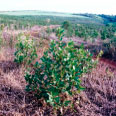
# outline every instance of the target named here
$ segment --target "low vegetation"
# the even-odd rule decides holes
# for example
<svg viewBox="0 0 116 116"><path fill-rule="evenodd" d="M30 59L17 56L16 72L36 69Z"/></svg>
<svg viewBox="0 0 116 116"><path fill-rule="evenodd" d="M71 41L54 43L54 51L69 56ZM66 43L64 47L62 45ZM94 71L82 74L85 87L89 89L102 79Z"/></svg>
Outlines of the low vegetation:
<svg viewBox="0 0 116 116"><path fill-rule="evenodd" d="M32 34L31 26L35 24L37 20L32 24L34 17L42 19L44 18L40 16L23 16L15 17L2 15L1 17L6 18L7 22L3 21L0 28L0 99L0 115L11 116L16 116L14 115L23 116L21 115L27 116L31 115L44 116L89 116L115 116L116 112L115 108L116 102L116 91L115 87L116 79L116 69L115 62L105 61L106 60L99 57L103 54L104 57L106 57L105 55L111 51L112 57L111 59L116 56L115 53L116 49L115 34L115 28L114 23L109 25L109 19L107 20L107 24L97 24L73 23L70 21L74 19L77 21L74 17L72 18L66 18L67 21L61 20L57 23L55 19L51 20L47 20L46 26L42 26L40 24L44 25L40 19L39 25L40 27L37 32ZM75 40L81 41L78 46L72 37L75 37ZM83 14L88 17L95 18L95 16L88 14ZM102 42L96 48L95 43L97 41ZM11 19L15 20L18 22L12 21L9 23L8 17ZM22 22L20 29L17 24L21 21ZM54 22L59 25L52 27ZM11 28L11 24L15 24L12 29ZM99 53L100 50L104 50L104 54L102 51ZM60 26L61 24L61 28L55 29ZM23 23L29 23L28 25ZM97 49L99 49L97 53ZM68 39L71 38L72 40ZM94 52L93 47L95 50Z"/></svg>
<svg viewBox="0 0 116 116"><path fill-rule="evenodd" d="M27 35L20 34L17 39L18 39L18 41L16 45L15 59L14 60L16 63L26 65L24 66L29 65L33 64L32 63L32 61L33 61L37 58L36 47L34 43L33 39L29 38L29 36Z"/></svg>
<svg viewBox="0 0 116 116"><path fill-rule="evenodd" d="M29 91L33 91L38 98L44 100L51 105L56 109L60 109L62 113L64 109L67 106L72 102L70 98L69 100L69 95L71 97L79 91L84 89L81 86L80 79L79 79L83 74L88 72L93 67L96 62L92 60L92 56L89 52L84 50L83 48L77 49L74 48L74 44L73 42L69 42L65 45L66 44L62 42L63 36L63 30L59 28L57 31L58 31L58 37L59 41L56 42L54 41L51 42L50 47L47 51L45 51L43 56L41 59L41 63L37 62L36 63L34 66L34 70L33 74L29 73L26 73L25 78L28 84L26 87L26 90Z"/></svg>

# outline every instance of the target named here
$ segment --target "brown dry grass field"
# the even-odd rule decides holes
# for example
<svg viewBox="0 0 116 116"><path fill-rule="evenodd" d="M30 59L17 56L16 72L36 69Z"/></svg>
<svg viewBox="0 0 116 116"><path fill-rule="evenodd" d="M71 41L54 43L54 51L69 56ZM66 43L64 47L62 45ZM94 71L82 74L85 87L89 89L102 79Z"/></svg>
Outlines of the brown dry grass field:
<svg viewBox="0 0 116 116"><path fill-rule="evenodd" d="M36 99L31 93L27 93L25 90L26 83L24 79L24 76L23 67L18 66L14 61L14 54L15 50L13 46L11 46L7 45L7 47L5 46L1 47L0 52L0 116L54 116L53 112L51 107L46 106ZM107 61L106 63L104 60L100 60L96 68L90 73L86 75L82 78L82 84L86 89L82 91L77 95L73 97L74 104L74 108L72 111L70 108L65 112L64 116L116 116L116 66L110 65L112 64ZM49 42L46 40L41 41L41 43L46 47L41 47L38 52L39 59L42 55L45 49Z"/></svg>

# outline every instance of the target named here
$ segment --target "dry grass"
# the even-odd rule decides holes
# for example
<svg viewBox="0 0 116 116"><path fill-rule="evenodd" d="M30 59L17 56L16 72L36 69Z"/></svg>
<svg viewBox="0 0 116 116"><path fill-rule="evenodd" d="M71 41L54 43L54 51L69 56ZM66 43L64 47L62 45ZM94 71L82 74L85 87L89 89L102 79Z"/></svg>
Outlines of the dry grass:
<svg viewBox="0 0 116 116"><path fill-rule="evenodd" d="M24 89L26 84L24 78L22 68L18 67L13 61L14 55L13 57L14 49L2 48L0 54L0 69L1 73L0 74L0 116L54 116L51 108L47 107L44 107L42 103L35 98L31 93L26 93ZM111 68L108 64L101 62L100 62L96 69L91 73L82 78L82 85L87 89L78 95L74 96L74 108L75 109L71 110L70 109L66 111L65 116L116 116L116 70L115 68ZM41 57L43 50L41 49L38 53Z"/></svg>
<svg viewBox="0 0 116 116"><path fill-rule="evenodd" d="M86 89L83 93L82 91L82 96L79 96L83 99L84 97L85 102L81 102L84 100L80 100L80 104L82 108L83 114L81 114L85 116L86 113L86 116L88 111L88 115L91 114L93 116L100 116L98 115L105 116L115 116L116 114L116 74L116 69L108 67L110 66L102 62L100 62L96 69L91 73L87 75L86 76L86 77L82 79L83 85L84 87L85 85ZM86 102L86 101L88 101L87 105ZM92 111L93 115L91 113Z"/></svg>
<svg viewBox="0 0 116 116"><path fill-rule="evenodd" d="M14 51L15 51L10 45L8 46L3 46L0 50L0 116L54 116L53 113L52 108L48 107L50 106L45 106L39 101L30 93L25 92L25 89L26 83L24 78L23 69L15 63L13 62L14 58ZM89 74L82 78L82 84L86 89L79 94L74 96L74 109L71 110L70 108L65 112L64 116L116 116L116 66L112 66L110 63L101 61L100 60L99 64L96 69L95 69ZM38 47L39 48L38 53L38 60L42 57L43 53L48 47L49 40L43 39L38 39L40 40L36 40L39 42Z"/></svg>

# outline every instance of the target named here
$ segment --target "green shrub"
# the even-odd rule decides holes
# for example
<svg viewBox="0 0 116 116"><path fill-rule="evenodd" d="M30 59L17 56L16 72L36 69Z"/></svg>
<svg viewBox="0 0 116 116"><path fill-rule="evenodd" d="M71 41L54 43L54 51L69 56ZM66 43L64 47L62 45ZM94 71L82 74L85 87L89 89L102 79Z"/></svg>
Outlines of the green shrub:
<svg viewBox="0 0 116 116"><path fill-rule="evenodd" d="M116 36L114 36L110 41L111 44L116 47Z"/></svg>
<svg viewBox="0 0 116 116"><path fill-rule="evenodd" d="M31 38L28 37L30 36L26 36L22 34L21 33L18 37L18 41L16 45L15 60L14 61L20 64L24 64L26 67L26 65L30 65L37 57L36 48L34 42Z"/></svg>
<svg viewBox="0 0 116 116"><path fill-rule="evenodd" d="M3 42L2 33L3 33L4 25L2 23L0 26L0 49L3 44Z"/></svg>
<svg viewBox="0 0 116 116"><path fill-rule="evenodd" d="M74 33L74 29L72 25L69 21L65 21L62 23L62 27L65 31L65 35L66 37L70 37L74 36L75 32Z"/></svg>
<svg viewBox="0 0 116 116"><path fill-rule="evenodd" d="M71 25L69 21L64 21L62 24L62 28L66 29L67 31L68 29Z"/></svg>
<svg viewBox="0 0 116 116"><path fill-rule="evenodd" d="M50 29L49 26L46 30L46 31L49 36L52 32L52 29Z"/></svg>
<svg viewBox="0 0 116 116"><path fill-rule="evenodd" d="M44 100L55 108L61 108L66 107L71 104L71 99L68 99L71 97L76 93L84 89L81 85L81 82L80 77L82 77L82 75L88 72L95 66L96 62L95 60L92 60L92 55L87 51L89 50L84 50L83 46L82 46L78 49L77 50L74 46L74 43L71 41L67 43L63 43L62 38L63 40L63 30L59 28L57 31L56 35L57 35L59 40L57 41L52 41L50 44L50 48L46 51L41 59L41 61L39 64L37 61L32 72L28 71L26 72L25 79L28 84L26 87L26 90L29 91L33 91L36 96L40 99L44 99Z"/></svg>
<svg viewBox="0 0 116 116"><path fill-rule="evenodd" d="M1 48L3 41L2 36L2 32L0 30L0 48Z"/></svg>

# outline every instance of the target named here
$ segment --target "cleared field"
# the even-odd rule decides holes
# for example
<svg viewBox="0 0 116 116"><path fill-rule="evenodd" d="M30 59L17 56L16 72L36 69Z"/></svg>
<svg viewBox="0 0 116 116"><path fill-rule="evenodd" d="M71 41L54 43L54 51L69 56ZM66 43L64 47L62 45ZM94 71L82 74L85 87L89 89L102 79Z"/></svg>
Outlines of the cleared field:
<svg viewBox="0 0 116 116"><path fill-rule="evenodd" d="M9 15L21 16L24 15L40 15L38 16L42 15L53 16L57 16L68 17L72 17L85 18L89 18L84 16L79 15L81 16L74 15L71 13L64 13L56 12L52 12L38 11L3 11L5 12L0 12L0 14Z"/></svg>

